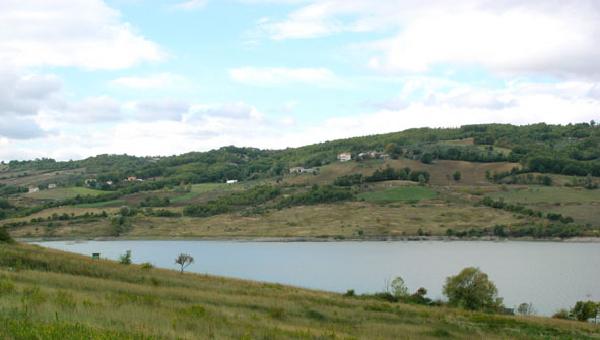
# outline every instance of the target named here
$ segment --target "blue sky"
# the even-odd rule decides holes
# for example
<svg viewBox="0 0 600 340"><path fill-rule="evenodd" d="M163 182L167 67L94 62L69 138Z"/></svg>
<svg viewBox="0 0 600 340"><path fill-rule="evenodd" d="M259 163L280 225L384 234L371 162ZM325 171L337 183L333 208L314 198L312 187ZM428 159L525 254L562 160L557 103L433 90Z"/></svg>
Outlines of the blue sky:
<svg viewBox="0 0 600 340"><path fill-rule="evenodd" d="M297 146L338 138L394 131L423 126L437 127L490 122L525 124L538 122L563 123L600 120L600 5L595 1L457 1L279 0L194 0L190 1L110 0L5 0L0 7L0 160L42 158L77 159L101 153L165 155L232 145L277 148Z"/></svg>

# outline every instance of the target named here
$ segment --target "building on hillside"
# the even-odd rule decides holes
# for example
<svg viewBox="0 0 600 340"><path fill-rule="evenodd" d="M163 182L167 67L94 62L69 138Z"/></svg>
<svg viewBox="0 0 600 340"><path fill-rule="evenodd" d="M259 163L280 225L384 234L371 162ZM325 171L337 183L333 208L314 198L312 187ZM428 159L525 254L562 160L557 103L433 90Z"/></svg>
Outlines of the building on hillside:
<svg viewBox="0 0 600 340"><path fill-rule="evenodd" d="M32 193L39 192L39 187L35 186L30 186L28 189L28 193Z"/></svg>
<svg viewBox="0 0 600 340"><path fill-rule="evenodd" d="M54 189L58 186L56 184L52 183L53 184L48 184L48 189Z"/></svg>
<svg viewBox="0 0 600 340"><path fill-rule="evenodd" d="M109 180L110 181L106 181L106 184L110 186L113 185L113 181Z"/></svg>
<svg viewBox="0 0 600 340"><path fill-rule="evenodd" d="M137 181L137 177L135 176L128 176L126 180L127 181L131 182L132 181Z"/></svg>
<svg viewBox="0 0 600 340"><path fill-rule="evenodd" d="M317 168L311 168L297 167L293 167L289 169L289 173L291 174L295 174L312 173L310 174L318 173L319 169Z"/></svg>
<svg viewBox="0 0 600 340"><path fill-rule="evenodd" d="M234 179L235 180L228 180L227 179L226 184L233 184L238 183L238 180Z"/></svg>
<svg viewBox="0 0 600 340"><path fill-rule="evenodd" d="M353 158L352 157L351 153L347 152L342 153L338 154L337 158L340 162L344 162L349 161Z"/></svg>

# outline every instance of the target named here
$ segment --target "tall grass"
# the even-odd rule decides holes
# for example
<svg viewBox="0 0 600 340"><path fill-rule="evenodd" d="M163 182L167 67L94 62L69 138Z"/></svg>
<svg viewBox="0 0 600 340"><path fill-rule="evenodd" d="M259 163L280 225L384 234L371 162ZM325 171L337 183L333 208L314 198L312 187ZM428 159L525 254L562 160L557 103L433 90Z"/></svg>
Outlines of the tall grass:
<svg viewBox="0 0 600 340"><path fill-rule="evenodd" d="M107 260L97 260L30 245L0 245L0 338L17 339L127 339L168 338L192 339L196 338L277 339L295 338L314 339L387 339L484 338L489 339L530 338L600 338L600 329L587 324L541 318L518 318L480 314L442 307L427 307L387 302L367 297L347 296L280 285L185 273L133 265L125 266Z"/></svg>

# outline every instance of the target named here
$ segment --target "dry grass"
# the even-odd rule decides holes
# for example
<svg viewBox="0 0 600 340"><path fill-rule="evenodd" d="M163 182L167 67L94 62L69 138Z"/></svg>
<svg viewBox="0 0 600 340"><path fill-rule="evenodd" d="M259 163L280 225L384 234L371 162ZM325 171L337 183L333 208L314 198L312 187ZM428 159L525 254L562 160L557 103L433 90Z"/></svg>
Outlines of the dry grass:
<svg viewBox="0 0 600 340"><path fill-rule="evenodd" d="M76 255L34 246L19 245L13 246L0 245L0 338L104 339L113 338L137 338L194 339L199 338L234 339L400 339L471 338L475 339L600 338L600 329L583 323L561 321L542 318L522 318L488 315L441 307L427 307L386 302L372 298L360 297L345 297L339 294L303 289L287 286L176 272L158 269L143 269L135 264L127 266L104 260L93 260Z"/></svg>
<svg viewBox="0 0 600 340"><path fill-rule="evenodd" d="M447 229L462 230L466 229L492 227L496 224L513 225L527 223L527 219L519 219L507 212L483 207L437 201L424 201L415 204L401 203L381 205L362 202L309 206L303 206L271 211L262 215L250 216L242 216L238 214L227 214L204 218L165 218L138 216L133 219L133 229L123 236L135 238L175 237L179 238L192 237L213 238L234 238L289 237L314 238L325 237L329 238L396 237L416 234L421 229L434 235L445 235ZM109 220L102 220L97 222L81 224L63 223L53 229L50 235L44 224L21 227L11 231L14 237L54 237L67 238L96 237L112 235Z"/></svg>

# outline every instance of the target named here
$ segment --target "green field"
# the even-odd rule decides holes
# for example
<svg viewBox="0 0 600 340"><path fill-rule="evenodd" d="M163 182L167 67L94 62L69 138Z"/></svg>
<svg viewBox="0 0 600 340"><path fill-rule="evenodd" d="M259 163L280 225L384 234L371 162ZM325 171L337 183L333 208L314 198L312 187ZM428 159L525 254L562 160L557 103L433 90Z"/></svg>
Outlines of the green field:
<svg viewBox="0 0 600 340"><path fill-rule="evenodd" d="M340 294L309 290L276 284L255 282L178 272L154 268L146 269L138 265L122 265L111 261L97 260L35 246L0 244L0 339L183 339L211 338L218 339L407 339L473 338L484 339L600 339L600 328L585 323L533 317L516 317L485 314L444 307L431 307L388 302L372 297L347 297ZM203 259L197 259L200 267Z"/></svg>
<svg viewBox="0 0 600 340"><path fill-rule="evenodd" d="M109 201L93 203L87 203L83 204L75 205L75 207L80 208L95 208L112 207L121 206L126 204L126 201L122 200L113 200Z"/></svg>
<svg viewBox="0 0 600 340"><path fill-rule="evenodd" d="M199 196L203 194L208 193L214 191L219 191L223 192L240 189L240 184L230 185L223 183L202 183L200 184L195 184L191 186L191 191L171 198L170 201L173 203L180 203L190 201Z"/></svg>
<svg viewBox="0 0 600 340"><path fill-rule="evenodd" d="M490 195L492 198L497 199L501 198L510 203L536 204L543 203L585 203L600 202L600 189L592 190L581 188L559 187L535 186L530 186L526 188L520 188L497 192Z"/></svg>
<svg viewBox="0 0 600 340"><path fill-rule="evenodd" d="M84 196L85 195L95 195L103 193L103 191L82 187L61 187L52 189L42 190L34 193L30 193L24 194L28 197L38 200L62 200L74 197L78 195Z"/></svg>
<svg viewBox="0 0 600 340"><path fill-rule="evenodd" d="M401 187L397 187L381 191L377 191L365 192L358 195L358 198L368 202L379 203L388 203L400 201L418 201L432 199L437 196L437 192L429 188L420 186L403 186Z"/></svg>

